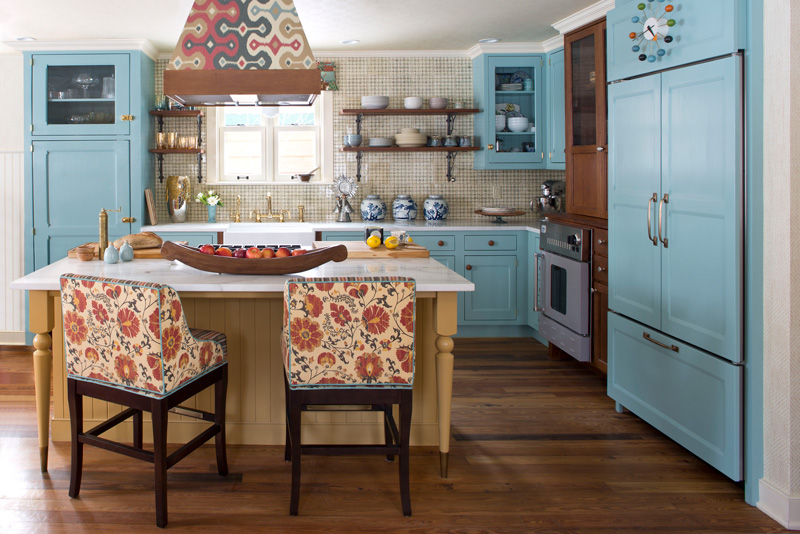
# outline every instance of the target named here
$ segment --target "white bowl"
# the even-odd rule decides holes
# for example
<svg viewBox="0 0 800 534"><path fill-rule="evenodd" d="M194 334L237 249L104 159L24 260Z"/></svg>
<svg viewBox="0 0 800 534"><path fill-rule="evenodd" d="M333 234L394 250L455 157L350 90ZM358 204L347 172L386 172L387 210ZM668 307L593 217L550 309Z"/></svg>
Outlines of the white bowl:
<svg viewBox="0 0 800 534"><path fill-rule="evenodd" d="M402 129L401 130L401 134L409 134L407 133L415 134L419 134L420 132L419 128L404 128Z"/></svg>
<svg viewBox="0 0 800 534"><path fill-rule="evenodd" d="M393 143L392 138L380 138L376 137L369 139L369 146L376 147L391 147Z"/></svg>
<svg viewBox="0 0 800 534"><path fill-rule="evenodd" d="M362 108L369 109L386 109L389 105L389 96L362 96L361 101Z"/></svg>
<svg viewBox="0 0 800 534"><path fill-rule="evenodd" d="M495 118L495 129L499 132L504 130L506 125L506 116L504 115L496 115Z"/></svg>
<svg viewBox="0 0 800 534"><path fill-rule="evenodd" d="M420 97L405 97L404 100L404 107L407 109L418 109L422 108L423 103L423 99Z"/></svg>
<svg viewBox="0 0 800 534"><path fill-rule="evenodd" d="M448 103L447 98L429 98L429 107L432 109L443 109L447 107Z"/></svg>
<svg viewBox="0 0 800 534"><path fill-rule="evenodd" d="M529 128L530 124L528 119L524 117L511 117L507 119L507 126L510 131L515 132L524 132Z"/></svg>

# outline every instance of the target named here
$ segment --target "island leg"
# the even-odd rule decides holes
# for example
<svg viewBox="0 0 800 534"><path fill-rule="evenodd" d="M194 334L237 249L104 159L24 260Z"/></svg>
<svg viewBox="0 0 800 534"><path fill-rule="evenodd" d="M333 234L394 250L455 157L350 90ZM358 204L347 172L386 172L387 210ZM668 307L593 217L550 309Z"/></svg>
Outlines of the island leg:
<svg viewBox="0 0 800 534"><path fill-rule="evenodd" d="M35 388L35 394L39 441L40 465L42 472L47 472L49 436L50 397L52 370L52 340L50 334L54 326L53 302L46 291L29 291L29 329L36 334L33 341L34 345L33 359Z"/></svg>
<svg viewBox="0 0 800 534"><path fill-rule="evenodd" d="M452 391L454 360L453 352L454 343L452 337L456 332L457 326L457 293L438 293L433 304L433 327L437 337L435 341L436 353L436 364L440 463L440 475L443 479L448 477Z"/></svg>

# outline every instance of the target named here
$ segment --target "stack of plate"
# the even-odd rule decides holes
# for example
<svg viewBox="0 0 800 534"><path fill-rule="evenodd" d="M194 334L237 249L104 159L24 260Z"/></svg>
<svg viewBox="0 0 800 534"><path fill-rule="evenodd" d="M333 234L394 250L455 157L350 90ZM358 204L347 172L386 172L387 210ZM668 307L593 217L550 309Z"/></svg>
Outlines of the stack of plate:
<svg viewBox="0 0 800 534"><path fill-rule="evenodd" d="M500 85L501 92L502 91L520 91L524 88L522 83L505 83Z"/></svg>
<svg viewBox="0 0 800 534"><path fill-rule="evenodd" d="M386 109L389 105L389 96L361 96L361 102L362 108L367 109Z"/></svg>
<svg viewBox="0 0 800 534"><path fill-rule="evenodd" d="M373 137L369 139L369 147L391 147L393 143L392 138Z"/></svg>
<svg viewBox="0 0 800 534"><path fill-rule="evenodd" d="M427 142L427 135L420 133L418 128L404 128L400 133L395 136L397 146L402 147L419 147L424 146Z"/></svg>
<svg viewBox="0 0 800 534"><path fill-rule="evenodd" d="M515 208L507 206L491 207L486 206L481 208L482 212L491 214L492 213L502 214L513 213L516 211Z"/></svg>

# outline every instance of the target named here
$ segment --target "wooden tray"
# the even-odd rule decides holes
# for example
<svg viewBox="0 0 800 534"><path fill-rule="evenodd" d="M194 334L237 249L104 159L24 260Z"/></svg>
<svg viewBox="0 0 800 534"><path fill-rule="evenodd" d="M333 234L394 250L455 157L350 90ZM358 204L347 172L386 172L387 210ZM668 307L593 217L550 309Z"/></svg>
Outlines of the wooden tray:
<svg viewBox="0 0 800 534"><path fill-rule="evenodd" d="M200 252L195 248L169 241L165 241L161 248L161 257L170 260L177 260L199 270L228 274L267 275L288 274L302 272L331 261L340 262L348 258L348 252L346 247L339 245L309 251L305 255L265 259L255 259L214 256Z"/></svg>
<svg viewBox="0 0 800 534"><path fill-rule="evenodd" d="M424 246L412 243L405 245L401 245L394 249L388 249L383 244L375 248L370 248L364 241L345 241L341 242L329 241L316 241L312 244L316 250L331 245L344 245L347 249L349 258L355 259L374 258L426 258L430 256L429 250Z"/></svg>
<svg viewBox="0 0 800 534"><path fill-rule="evenodd" d="M161 247L156 247L154 248L134 249L134 258L153 259L161 259ZM98 258L98 251L99 247L97 242L90 242L80 246L89 246L93 247L95 258ZM76 247L68 251L68 257L73 258L77 258L76 250L80 247ZM186 241L179 241L180 244L186 244ZM111 242L109 242L110 247Z"/></svg>

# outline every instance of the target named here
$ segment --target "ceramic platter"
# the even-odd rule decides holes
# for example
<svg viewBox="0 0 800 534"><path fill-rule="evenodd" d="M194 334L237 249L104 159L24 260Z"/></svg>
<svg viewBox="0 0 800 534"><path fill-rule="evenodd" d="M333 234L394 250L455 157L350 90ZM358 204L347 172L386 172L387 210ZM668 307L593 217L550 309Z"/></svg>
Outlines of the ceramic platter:
<svg viewBox="0 0 800 534"><path fill-rule="evenodd" d="M524 71L517 71L512 74L510 78L510 83L515 84L523 84L525 79L530 79L530 75Z"/></svg>

